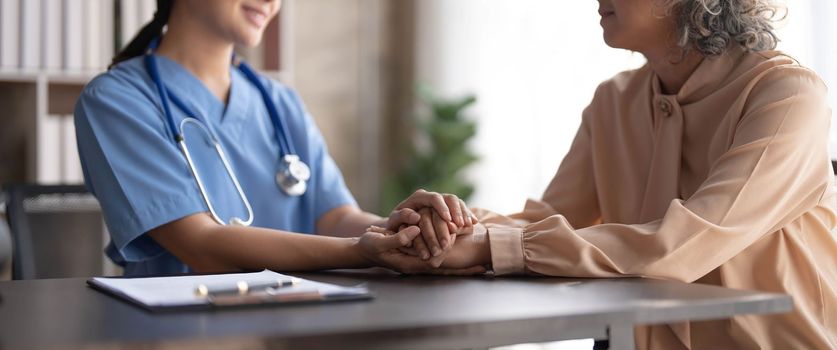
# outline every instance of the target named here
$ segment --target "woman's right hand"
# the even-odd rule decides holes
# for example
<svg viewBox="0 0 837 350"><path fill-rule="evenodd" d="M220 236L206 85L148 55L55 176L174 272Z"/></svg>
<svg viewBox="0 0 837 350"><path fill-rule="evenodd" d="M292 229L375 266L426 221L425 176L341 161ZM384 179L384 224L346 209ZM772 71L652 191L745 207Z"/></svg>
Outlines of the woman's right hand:
<svg viewBox="0 0 837 350"><path fill-rule="evenodd" d="M360 236L356 246L359 250L359 254L373 265L382 266L397 271L410 274L423 273L466 275L484 273L486 269L482 266L471 266L464 268L460 266L447 269L440 269L417 257L403 252L399 249L406 247L419 236L420 231L417 226L405 227L396 233L383 228L372 226L367 232Z"/></svg>
<svg viewBox="0 0 837 350"><path fill-rule="evenodd" d="M485 266L490 260L490 254L484 229L462 238L450 252L441 267L399 250L409 244L409 239L418 239L418 228L414 226L407 227L396 233L381 227L372 226L360 238L358 245L364 258L374 265L381 266L404 273L411 274L469 275L485 273ZM478 225L481 229L483 225Z"/></svg>

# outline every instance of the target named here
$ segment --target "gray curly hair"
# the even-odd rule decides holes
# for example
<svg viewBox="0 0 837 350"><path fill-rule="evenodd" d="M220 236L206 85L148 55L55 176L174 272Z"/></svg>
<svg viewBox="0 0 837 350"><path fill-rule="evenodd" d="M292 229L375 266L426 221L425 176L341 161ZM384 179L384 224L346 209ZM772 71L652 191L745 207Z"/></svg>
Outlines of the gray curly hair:
<svg viewBox="0 0 837 350"><path fill-rule="evenodd" d="M775 48L779 40L774 31L774 21L785 17L786 8L772 0L662 0L661 4L668 14L676 17L678 29L678 45L685 50L695 49L705 56L716 56L724 52L732 41L736 42L747 49L753 51L771 50Z"/></svg>

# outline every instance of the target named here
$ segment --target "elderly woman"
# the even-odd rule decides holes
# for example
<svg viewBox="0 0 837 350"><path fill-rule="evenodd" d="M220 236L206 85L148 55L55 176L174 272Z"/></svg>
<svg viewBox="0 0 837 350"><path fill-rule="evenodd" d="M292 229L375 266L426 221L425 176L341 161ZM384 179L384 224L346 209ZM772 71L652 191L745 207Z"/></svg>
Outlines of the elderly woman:
<svg viewBox="0 0 837 350"><path fill-rule="evenodd" d="M496 274L532 274L581 277L638 276L717 285L732 288L788 293L795 298L795 311L780 315L735 317L727 320L643 327L636 330L636 344L639 349L837 349L837 241L831 231L837 222L834 205L833 178L827 147L830 118L825 86L816 74L781 52L774 51L777 39L770 20L778 9L767 0L598 0L605 43L611 46L643 53L648 64L636 70L624 72L601 84L585 112L574 143L540 201L528 201L523 212L508 217L486 212L479 214L487 232L461 236L442 265L451 268L491 264ZM419 261L403 259L396 264L408 272L427 269Z"/></svg>

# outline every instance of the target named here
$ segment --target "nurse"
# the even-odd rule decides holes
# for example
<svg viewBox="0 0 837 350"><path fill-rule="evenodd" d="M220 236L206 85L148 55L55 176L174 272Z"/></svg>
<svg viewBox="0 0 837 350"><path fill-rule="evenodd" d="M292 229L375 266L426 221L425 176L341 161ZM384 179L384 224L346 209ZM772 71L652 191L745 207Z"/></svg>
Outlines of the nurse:
<svg viewBox="0 0 837 350"><path fill-rule="evenodd" d="M408 245L419 250L423 263L438 265L443 251L450 248L458 232L472 228L473 216L456 196L419 191L402 203L387 220L358 209L324 143L323 138L295 92L284 85L259 76L232 54L234 45L255 46L260 40L265 26L280 9L279 0L158 0L158 11L132 42L115 58L111 68L88 84L77 103L74 117L86 185L100 201L112 240L105 252L131 276L252 269L297 270L365 267L375 265L390 266L401 257L390 252ZM445 224L419 231L419 211L427 212L429 207ZM386 235L363 232L373 224L401 232Z"/></svg>
<svg viewBox="0 0 837 350"><path fill-rule="evenodd" d="M484 211L478 215L488 232L459 238L441 266L452 268L490 263L496 275L521 274L586 277L648 277L788 294L794 297L795 309L787 314L737 317L733 319L640 327L635 330L637 349L837 349L837 249L834 180L828 149L831 116L825 84L817 75L786 54L774 50L777 41L771 18L779 9L769 0L716 1L710 0L598 0L605 44L642 53L648 62L639 69L623 72L600 84L584 113L574 142L541 199L529 201L522 212L508 217ZM400 268L420 272L422 265L407 260Z"/></svg>

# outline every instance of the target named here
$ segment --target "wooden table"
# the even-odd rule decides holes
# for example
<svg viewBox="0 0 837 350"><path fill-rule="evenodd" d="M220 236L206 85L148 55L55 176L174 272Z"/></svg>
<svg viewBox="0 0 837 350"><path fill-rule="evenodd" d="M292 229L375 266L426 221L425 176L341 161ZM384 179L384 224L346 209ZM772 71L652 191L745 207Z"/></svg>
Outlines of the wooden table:
<svg viewBox="0 0 837 350"><path fill-rule="evenodd" d="M595 279L404 276L379 271L347 271L295 274L300 277L344 285L366 284L375 296L374 300L336 303L160 313L153 313L88 287L83 278L0 282L0 349L55 348L118 348L134 345L194 348L286 348L293 349L338 348L388 349L477 348L522 343L582 338L610 339L613 349L633 349L633 325L727 318L736 315L786 312L793 309L792 299L786 295L735 290L705 285L641 279Z"/></svg>

